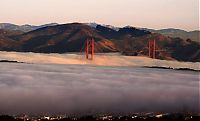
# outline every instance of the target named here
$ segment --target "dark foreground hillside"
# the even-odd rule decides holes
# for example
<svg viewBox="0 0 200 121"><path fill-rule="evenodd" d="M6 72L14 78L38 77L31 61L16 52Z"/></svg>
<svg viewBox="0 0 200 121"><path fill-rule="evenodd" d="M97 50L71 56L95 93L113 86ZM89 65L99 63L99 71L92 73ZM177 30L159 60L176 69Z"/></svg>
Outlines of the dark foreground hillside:
<svg viewBox="0 0 200 121"><path fill-rule="evenodd" d="M89 116L77 117L59 118L55 118L45 117L47 118L41 117L37 117L39 118L34 117L33 119L31 118L25 118L21 117L21 118L9 116L8 115L4 115L0 116L0 121L24 121L24 120L28 121L32 121L32 120L36 121L40 120L41 121L50 121L48 120L55 121L199 121L200 117L198 116L192 116L188 115L188 116L178 114L174 114L172 115L168 115L160 117L152 116L139 116L141 117L133 116L102 116Z"/></svg>

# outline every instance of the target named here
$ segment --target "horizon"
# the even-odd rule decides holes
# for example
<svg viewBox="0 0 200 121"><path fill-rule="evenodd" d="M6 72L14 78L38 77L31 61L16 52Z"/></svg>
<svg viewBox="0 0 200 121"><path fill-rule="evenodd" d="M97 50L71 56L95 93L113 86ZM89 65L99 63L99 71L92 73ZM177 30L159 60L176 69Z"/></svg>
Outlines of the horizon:
<svg viewBox="0 0 200 121"><path fill-rule="evenodd" d="M119 26L121 27L112 25L102 23L92 22L87 23L79 22L75 22L63 23L53 22L41 24L30 24L28 23L24 24L20 24L5 22L4 22L0 23L1 24L11 24L19 26L27 25L34 26L40 26L48 24L56 24L60 25L67 24L77 23L84 24L88 24L92 23L90 24L94 23L100 25L111 26L119 28L123 28L124 27L129 26L131 25ZM172 27L168 28L170 27L166 28L161 28L157 29L155 28L151 28L136 26L130 26L133 27L140 29L147 29L160 30L171 29L178 30L182 30L188 32L196 31L200 31L199 29L190 30L186 30L181 28L172 28L174 27L170 28Z"/></svg>
<svg viewBox="0 0 200 121"><path fill-rule="evenodd" d="M188 31L199 30L199 1L197 0L160 0L153 0L149 1L141 0L125 0L127 1L119 0L112 0L108 1L104 0L98 1L86 0L82 1L78 0L59 0L59 2L54 0L22 0L18 1L10 0L0 1L1 6L2 5L0 13L3 16L0 16L0 23L12 23L18 25L30 24L31 25L41 25L47 23L52 23L52 21L63 24L64 23L70 23L74 22L83 23L90 23L94 22L107 25L111 25L119 27L127 26L128 25L136 27L157 29L156 30L168 28L173 28L180 29ZM37 5L37 7L34 6Z"/></svg>

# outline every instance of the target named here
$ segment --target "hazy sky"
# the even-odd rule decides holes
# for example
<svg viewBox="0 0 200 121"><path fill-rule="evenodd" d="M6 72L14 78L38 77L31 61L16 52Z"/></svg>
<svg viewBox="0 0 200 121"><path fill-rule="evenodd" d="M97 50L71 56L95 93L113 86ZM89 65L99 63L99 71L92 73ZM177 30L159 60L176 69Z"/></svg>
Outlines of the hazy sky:
<svg viewBox="0 0 200 121"><path fill-rule="evenodd" d="M161 28L168 28L172 27L175 28L179 28L189 30L199 29L199 0L0 0L0 22L9 22L17 24L35 24L35 25L54 22L60 23L77 22L95 22L103 24L109 24L117 26L123 26L130 25L138 27L144 27L160 29Z"/></svg>

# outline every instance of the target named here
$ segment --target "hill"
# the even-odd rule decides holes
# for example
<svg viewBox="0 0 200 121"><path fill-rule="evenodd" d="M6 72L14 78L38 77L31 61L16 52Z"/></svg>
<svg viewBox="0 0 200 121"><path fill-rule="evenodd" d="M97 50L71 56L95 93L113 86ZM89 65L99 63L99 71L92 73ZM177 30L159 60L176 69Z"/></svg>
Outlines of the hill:
<svg viewBox="0 0 200 121"><path fill-rule="evenodd" d="M109 28L108 28L98 25L96 29L91 27L84 24L77 23L73 23L71 24L67 24L48 27L46 27L20 35L15 37L21 44L19 48L17 49L24 51L26 51L48 53L57 52L55 53L73 52L77 52L81 51L82 48L84 48L86 38L92 37L95 39L96 43L95 51L98 52L113 52L120 51L116 46L115 42L113 41L122 40L128 37L128 36L135 37L141 36L146 34L150 34L150 32L147 32L142 30L138 30L134 28L123 28L118 31L118 32Z"/></svg>
<svg viewBox="0 0 200 121"><path fill-rule="evenodd" d="M4 38L1 39L0 50L13 51L27 52L48 53L58 53L73 52L77 52L84 51L85 43L86 39L92 37L95 39L95 52L114 52L131 53L131 55L143 55L148 56L148 40L156 40L157 44L157 58L162 59L174 60L187 61L200 61L200 56L199 43L192 41L188 40L184 40L180 38L175 38L167 36L163 36L162 34L152 33L148 31L139 29L132 27L126 27L115 30L110 27L99 25L92 27L86 24L76 23L68 23L70 24L65 24L45 27L34 30L29 32L23 33L19 33L11 36L9 35L3 35Z"/></svg>
<svg viewBox="0 0 200 121"><path fill-rule="evenodd" d="M52 26L57 25L57 23L53 23L36 26L34 25L27 25L29 24L23 25L17 25L9 23L0 23L0 29L11 30L19 31L26 32L33 31L34 30L48 26Z"/></svg>
<svg viewBox="0 0 200 121"><path fill-rule="evenodd" d="M20 31L10 30L6 30L0 29L0 50L11 51L15 51L18 46L19 46L19 42L18 42L12 38L15 36L23 34L24 33Z"/></svg>
<svg viewBox="0 0 200 121"><path fill-rule="evenodd" d="M186 40L187 39L191 39L193 41L200 42L200 32L199 30L191 31L187 31L179 29L170 28L168 29L162 29L158 30L150 29L144 29L150 31L154 33L158 33L162 34L166 36L174 37L178 37Z"/></svg>

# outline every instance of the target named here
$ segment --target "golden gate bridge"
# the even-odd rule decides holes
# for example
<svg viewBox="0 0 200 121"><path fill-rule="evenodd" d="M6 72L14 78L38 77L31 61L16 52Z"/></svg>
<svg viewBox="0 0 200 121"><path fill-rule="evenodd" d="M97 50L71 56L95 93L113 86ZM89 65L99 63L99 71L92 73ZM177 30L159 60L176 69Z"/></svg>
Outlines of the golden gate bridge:
<svg viewBox="0 0 200 121"><path fill-rule="evenodd" d="M86 42L83 46L81 50L81 52L84 48L85 50L85 56L87 60L93 60L95 55L95 42L94 38L90 37L92 38L87 38ZM151 58L156 59L156 52L162 51L166 51L164 50L157 50L156 47L156 40L148 40L148 46L147 44L148 50L148 57Z"/></svg>

